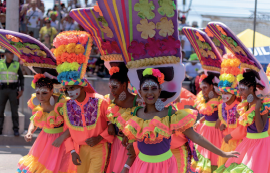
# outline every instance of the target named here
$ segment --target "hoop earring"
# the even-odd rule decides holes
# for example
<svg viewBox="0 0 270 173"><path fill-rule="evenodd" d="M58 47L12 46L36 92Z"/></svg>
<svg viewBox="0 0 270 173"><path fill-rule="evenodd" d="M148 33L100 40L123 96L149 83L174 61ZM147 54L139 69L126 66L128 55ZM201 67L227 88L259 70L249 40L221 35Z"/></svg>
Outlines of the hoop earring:
<svg viewBox="0 0 270 173"><path fill-rule="evenodd" d="M52 95L50 98L50 105L53 106L54 106L55 102L54 97Z"/></svg>
<svg viewBox="0 0 270 173"><path fill-rule="evenodd" d="M212 99L214 96L214 92L212 91L210 91L208 95L209 99Z"/></svg>
<svg viewBox="0 0 270 173"><path fill-rule="evenodd" d="M124 101L126 98L126 92L124 91L120 93L119 98L120 101Z"/></svg>
<svg viewBox="0 0 270 173"><path fill-rule="evenodd" d="M157 101L155 103L155 107L159 112L165 109L163 108L165 107L164 103L161 99L157 99Z"/></svg>
<svg viewBox="0 0 270 173"><path fill-rule="evenodd" d="M251 94L249 94L247 98L247 102L249 103L253 102L254 98L255 97Z"/></svg>

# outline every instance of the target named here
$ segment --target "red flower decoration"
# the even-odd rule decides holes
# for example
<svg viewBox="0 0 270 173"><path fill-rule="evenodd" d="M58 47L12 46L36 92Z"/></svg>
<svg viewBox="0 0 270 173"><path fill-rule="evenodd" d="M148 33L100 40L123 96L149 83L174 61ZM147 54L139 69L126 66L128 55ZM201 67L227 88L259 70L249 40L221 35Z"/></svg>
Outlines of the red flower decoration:
<svg viewBox="0 0 270 173"><path fill-rule="evenodd" d="M169 35L168 39L164 39L162 40L163 48L162 46L162 51L167 54L167 53L171 53L169 54L173 55L177 54L178 50L179 48L180 50L180 40L176 40L174 37L170 36Z"/></svg>
<svg viewBox="0 0 270 173"><path fill-rule="evenodd" d="M117 53L121 53L121 51L116 41L111 41L113 42L107 41L106 42L102 42L102 49L107 51L109 55L110 54Z"/></svg>
<svg viewBox="0 0 270 173"><path fill-rule="evenodd" d="M119 70L119 67L112 67L109 72L109 73L111 76L115 73L119 72L120 68Z"/></svg>
<svg viewBox="0 0 270 173"><path fill-rule="evenodd" d="M140 57L145 55L146 54L145 49L145 45L143 43L139 43L136 41L132 41L130 47L129 45L128 52L133 54L131 55L135 58L140 58Z"/></svg>
<svg viewBox="0 0 270 173"><path fill-rule="evenodd" d="M161 41L159 40L157 40L153 38L148 38L147 40L148 42L145 47L148 52L149 55L153 57L156 56L160 56L162 54L161 45Z"/></svg>
<svg viewBox="0 0 270 173"><path fill-rule="evenodd" d="M111 47L112 47L114 53L121 53L121 51L116 41L112 41L111 43Z"/></svg>

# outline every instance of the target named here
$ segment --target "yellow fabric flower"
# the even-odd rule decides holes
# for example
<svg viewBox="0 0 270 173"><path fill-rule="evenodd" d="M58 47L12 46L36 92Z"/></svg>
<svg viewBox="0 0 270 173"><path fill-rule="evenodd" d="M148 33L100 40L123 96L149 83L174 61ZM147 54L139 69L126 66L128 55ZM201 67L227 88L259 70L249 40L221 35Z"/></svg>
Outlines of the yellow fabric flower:
<svg viewBox="0 0 270 173"><path fill-rule="evenodd" d="M239 82L244 79L243 74L239 74L238 76L237 74L237 81Z"/></svg>
<svg viewBox="0 0 270 173"><path fill-rule="evenodd" d="M231 83L235 81L235 77L231 74L223 74L220 76L220 80L225 81L226 80L230 82Z"/></svg>
<svg viewBox="0 0 270 173"><path fill-rule="evenodd" d="M80 44L77 44L75 47L75 52L77 55L81 53L84 54L85 50L84 46Z"/></svg>
<svg viewBox="0 0 270 173"><path fill-rule="evenodd" d="M103 26L103 28L101 28L101 31L107 34L107 37L112 38L113 38L114 35L113 34L112 30L107 26Z"/></svg>
<svg viewBox="0 0 270 173"><path fill-rule="evenodd" d="M54 56L58 57L56 56L61 56L65 51L66 53L66 45L60 45L57 49L56 47L56 51L57 55Z"/></svg>
<svg viewBox="0 0 270 173"><path fill-rule="evenodd" d="M143 72L143 76L150 75L154 74L153 73L152 69L154 68L146 68Z"/></svg>
<svg viewBox="0 0 270 173"><path fill-rule="evenodd" d="M78 68L81 66L76 62L70 63L66 62L62 63L64 64L58 65L56 69L58 73L61 73L65 71L78 71Z"/></svg>
<svg viewBox="0 0 270 173"><path fill-rule="evenodd" d="M160 30L159 33L160 36L166 37L167 35L170 36L174 33L174 26L172 20L168 20L168 18L166 17L162 17L160 20L160 22L157 22L156 26L157 27L155 28Z"/></svg>
<svg viewBox="0 0 270 173"><path fill-rule="evenodd" d="M76 45L76 43L70 43L66 46L66 50L69 54L74 53Z"/></svg>
<svg viewBox="0 0 270 173"><path fill-rule="evenodd" d="M155 25L153 22L150 22L148 23L147 19L144 19L140 20L140 22L142 24L137 24L137 26L136 27L139 32L143 32L141 33L141 37L144 39L148 39L148 37L153 38L155 36L156 32L155 30L154 30L156 26Z"/></svg>

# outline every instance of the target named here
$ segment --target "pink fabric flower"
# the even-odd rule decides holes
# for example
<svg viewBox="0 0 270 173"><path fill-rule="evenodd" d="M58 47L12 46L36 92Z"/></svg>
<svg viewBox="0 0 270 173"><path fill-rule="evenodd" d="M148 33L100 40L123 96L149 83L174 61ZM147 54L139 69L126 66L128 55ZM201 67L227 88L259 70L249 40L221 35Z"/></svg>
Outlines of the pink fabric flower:
<svg viewBox="0 0 270 173"><path fill-rule="evenodd" d="M132 41L130 47L129 45L128 52L133 54L132 55L132 56L137 59L137 58L141 58L140 57L145 55L146 54L145 49L145 45L143 43L139 43L136 41Z"/></svg>
<svg viewBox="0 0 270 173"><path fill-rule="evenodd" d="M148 42L145 47L146 47L146 51L147 50L149 55L153 57L158 56L160 56L162 54L161 45L161 41L159 40L154 39L156 38L148 38L147 40Z"/></svg>
<svg viewBox="0 0 270 173"><path fill-rule="evenodd" d="M154 76L158 78L159 77L161 77L161 72L157 69L152 69L153 75Z"/></svg>
<svg viewBox="0 0 270 173"><path fill-rule="evenodd" d="M88 40L88 36L85 34L82 34L78 35L79 44L80 42L83 46L84 45L86 44Z"/></svg>
<svg viewBox="0 0 270 173"><path fill-rule="evenodd" d="M163 46L162 47L162 51L167 54L167 53L171 53L169 54L174 55L178 53L178 49L180 48L180 40L176 40L174 37L170 36L169 35L168 39L163 39L162 42Z"/></svg>
<svg viewBox="0 0 270 173"><path fill-rule="evenodd" d="M77 35L73 34L71 34L67 36L68 43L78 43L78 39Z"/></svg>

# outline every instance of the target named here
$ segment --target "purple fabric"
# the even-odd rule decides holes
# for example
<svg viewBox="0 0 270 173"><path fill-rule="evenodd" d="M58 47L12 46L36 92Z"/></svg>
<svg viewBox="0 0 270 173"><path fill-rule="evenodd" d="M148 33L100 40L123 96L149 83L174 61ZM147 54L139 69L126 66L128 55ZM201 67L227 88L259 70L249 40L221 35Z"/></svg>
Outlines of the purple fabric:
<svg viewBox="0 0 270 173"><path fill-rule="evenodd" d="M247 127L247 132L250 133L258 133L255 122L253 124ZM265 126L262 132L268 131L269 123L269 121L268 118Z"/></svg>
<svg viewBox="0 0 270 173"><path fill-rule="evenodd" d="M147 144L143 142L139 142L138 140L138 147L139 151L143 153L143 154L150 155L158 155L162 154L166 152L170 149L171 137L169 139L163 138L163 141L159 143L155 144Z"/></svg>
<svg viewBox="0 0 270 173"><path fill-rule="evenodd" d="M118 0L116 3L117 9L119 14L119 18L122 25L123 32L124 38L126 38L127 49L128 48L131 41L135 41L140 42L144 44L148 43L147 39L143 39L141 36L141 31L140 33L137 29L137 24L141 24L140 23L141 18L138 15L139 12L134 10L134 8L135 4L140 2L137 0L129 1L125 0L123 1ZM152 1L155 7L156 8L152 11L155 13L155 17L153 19L149 19L148 22L152 22L156 24L158 22L160 22L161 17L166 17L173 22L175 32L171 35L177 40L179 40L178 33L178 19L177 21L178 15L177 10L174 10L175 14L174 16L169 18L165 15L163 16L159 14L158 10L159 6L159 2L156 0L157 1ZM104 0L100 0L99 6L103 13L103 15L106 19L110 19L110 15L104 3L103 4ZM169 36L163 37L158 34L160 30L156 29L155 28L156 33L154 37L153 38L157 40L167 39L168 37ZM107 20L109 26L115 34L114 22L111 20ZM151 56L148 54L143 55L145 56L141 56L138 58L134 60L148 58ZM108 0L107 2L109 7L114 7L113 2L112 0ZM113 17L114 15L115 22L116 20L117 22L114 8L111 8L111 13ZM176 57L180 57L181 56L180 51L181 53L180 46L177 52ZM126 18L128 30L126 33L125 23L125 19L124 18L126 14ZM159 56L166 56L171 55L170 53L166 53L162 52L163 53ZM118 45L121 45L122 40L117 38ZM129 12L129 5L132 5L131 6L132 13L130 13ZM176 6L177 8L177 1L173 0ZM131 28L129 27L132 27L132 35L130 31ZM127 38L130 38L129 42L128 43ZM129 25L131 22L132 19L132 25ZM133 15L129 17L129 14ZM124 52L123 48L121 52ZM129 4L129 2L133 3ZM124 61L126 61L125 58ZM122 10L124 9L125 11Z"/></svg>
<svg viewBox="0 0 270 173"><path fill-rule="evenodd" d="M210 116L205 115L205 120L210 121L216 121L218 118L218 111L216 111Z"/></svg>
<svg viewBox="0 0 270 173"><path fill-rule="evenodd" d="M195 147L192 141L187 137L186 137L188 140L187 146L188 148L188 153L190 160L189 158L189 162L191 162L191 157L193 157L195 161L199 161L196 151Z"/></svg>
<svg viewBox="0 0 270 173"><path fill-rule="evenodd" d="M86 126L89 126L95 124L97 119L98 103L98 99L96 98L92 98L90 97L88 101L84 106L84 110ZM83 123L82 119L81 110L80 106L77 105L76 101L72 100L69 100L67 103L67 111L70 122L73 126L76 126L83 127Z"/></svg>
<svg viewBox="0 0 270 173"><path fill-rule="evenodd" d="M222 116L225 121L229 123L227 124L236 124L237 118L236 119L237 108L237 104L235 104L235 106L231 109L228 111L229 113L229 115L227 115L227 110L226 112L225 106L226 108L226 103L223 103L222 106ZM227 117L229 117L229 121L227 121Z"/></svg>

